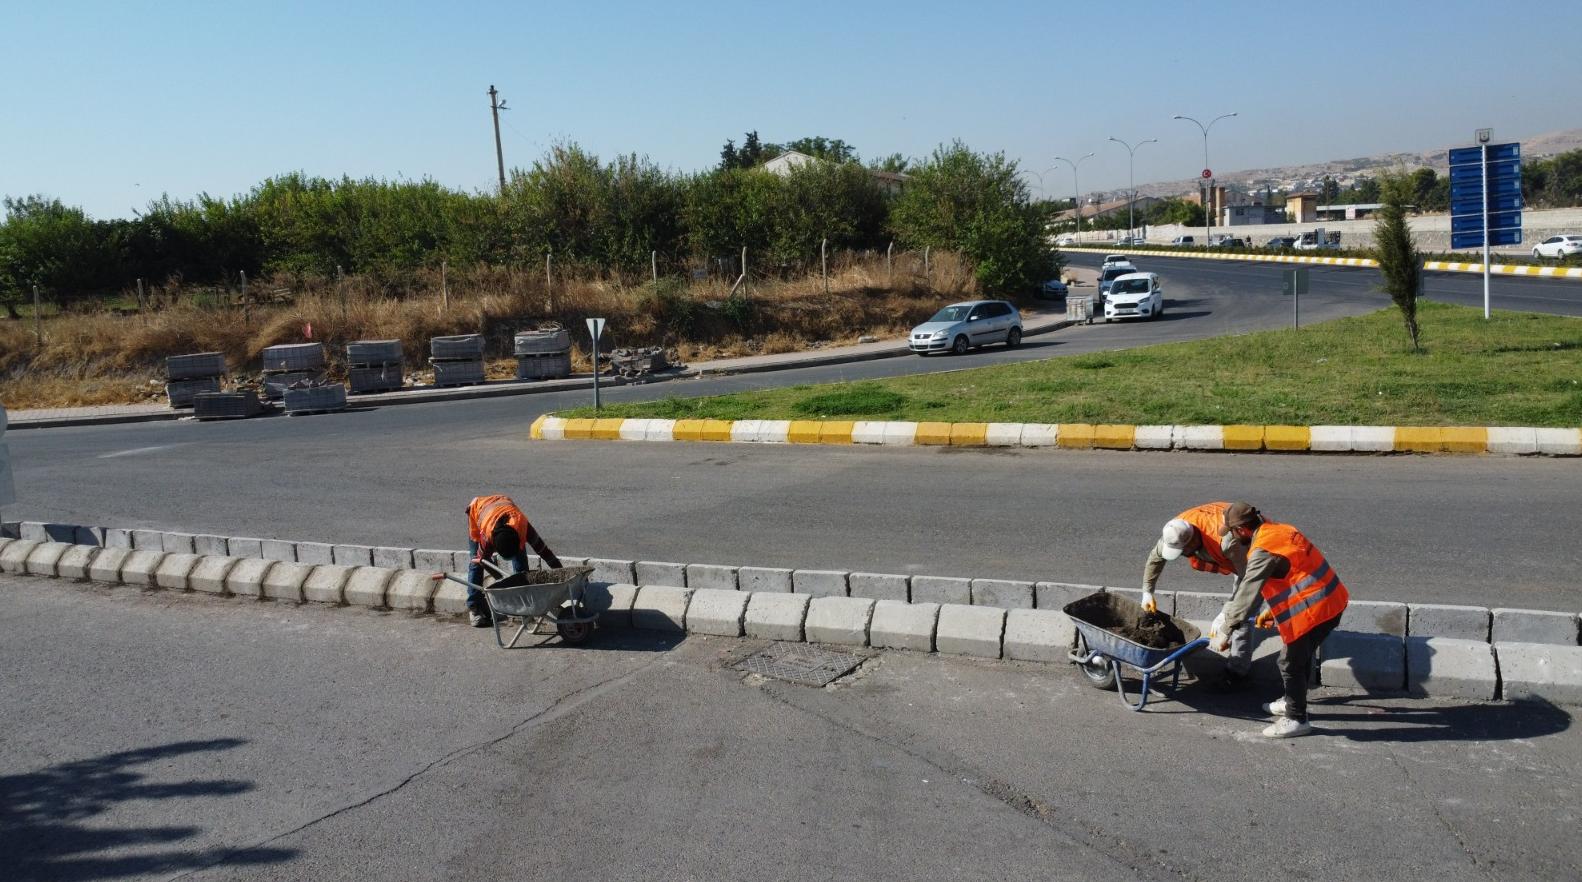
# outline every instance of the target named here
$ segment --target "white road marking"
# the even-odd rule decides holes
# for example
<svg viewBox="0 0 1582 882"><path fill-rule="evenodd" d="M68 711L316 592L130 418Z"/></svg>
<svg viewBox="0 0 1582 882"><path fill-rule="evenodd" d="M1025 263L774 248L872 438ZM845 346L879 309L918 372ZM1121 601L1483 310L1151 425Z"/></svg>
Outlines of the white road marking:
<svg viewBox="0 0 1582 882"><path fill-rule="evenodd" d="M185 445L179 444L161 445L135 448L103 454L96 458L104 459L143 454L172 448Z"/></svg>

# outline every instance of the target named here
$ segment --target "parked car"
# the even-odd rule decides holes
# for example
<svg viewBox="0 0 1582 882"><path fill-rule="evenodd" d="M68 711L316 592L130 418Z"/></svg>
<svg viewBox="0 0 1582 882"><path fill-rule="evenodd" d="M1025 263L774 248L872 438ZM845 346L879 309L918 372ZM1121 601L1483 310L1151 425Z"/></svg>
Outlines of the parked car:
<svg viewBox="0 0 1582 882"><path fill-rule="evenodd" d="M1115 242L1120 247L1140 247L1145 245L1146 241L1143 237L1137 236L1132 236L1128 237L1122 237Z"/></svg>
<svg viewBox="0 0 1582 882"><path fill-rule="evenodd" d="M1122 275L1112 281L1104 301L1104 318L1106 322L1127 318L1157 319L1163 312L1162 288L1155 273L1136 272Z"/></svg>
<svg viewBox="0 0 1582 882"><path fill-rule="evenodd" d="M1552 236L1534 247L1532 252L1533 258L1562 258L1577 254L1582 252L1582 235L1570 234Z"/></svg>
<svg viewBox="0 0 1582 882"><path fill-rule="evenodd" d="M1130 264L1130 256L1123 254L1106 254L1102 262L1100 269L1104 269L1113 264Z"/></svg>
<svg viewBox="0 0 1582 882"><path fill-rule="evenodd" d="M1176 236L1171 242L1172 246L1191 246L1195 245L1195 237L1190 235Z"/></svg>
<svg viewBox="0 0 1582 882"><path fill-rule="evenodd" d="M1289 248L1293 247L1296 241L1296 237L1282 236L1277 236L1269 239L1266 243L1265 247L1272 248Z"/></svg>
<svg viewBox="0 0 1582 882"><path fill-rule="evenodd" d="M1010 302L997 300L979 300L951 304L941 309L926 322L913 328L909 336L909 349L923 356L931 352L950 352L960 355L975 347L1004 342L1009 349L1019 345L1024 334L1019 310Z"/></svg>
<svg viewBox="0 0 1582 882"><path fill-rule="evenodd" d="M1056 238L1054 244L1058 247L1064 247L1076 245L1078 241L1075 235L1069 234L1062 234Z"/></svg>
<svg viewBox="0 0 1582 882"><path fill-rule="evenodd" d="M1041 287L1037 296L1041 298L1048 299L1065 298L1069 292L1067 282L1057 278L1046 281Z"/></svg>
<svg viewBox="0 0 1582 882"><path fill-rule="evenodd" d="M1222 236L1218 238L1217 246L1224 248L1241 248L1246 247L1247 243L1244 239L1238 237L1226 236Z"/></svg>
<svg viewBox="0 0 1582 882"><path fill-rule="evenodd" d="M1129 262L1121 262L1112 264L1107 263L1101 270L1099 280L1100 305L1102 304L1104 296L1109 290L1114 280L1129 274L1138 272L1137 268Z"/></svg>

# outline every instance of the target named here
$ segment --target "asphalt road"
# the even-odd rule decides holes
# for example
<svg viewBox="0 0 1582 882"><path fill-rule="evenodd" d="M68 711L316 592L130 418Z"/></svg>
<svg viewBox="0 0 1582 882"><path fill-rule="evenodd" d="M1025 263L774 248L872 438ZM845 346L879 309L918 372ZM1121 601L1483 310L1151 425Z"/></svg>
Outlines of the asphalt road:
<svg viewBox="0 0 1582 882"><path fill-rule="evenodd" d="M1138 583L1144 554L1163 521L1184 508L1214 498L1246 498L1307 531L1329 555L1358 597L1575 610L1582 607L1578 543L1582 475L1574 461L1403 457L1340 457L1080 451L973 452L527 441L527 427L538 414L587 402L587 392L383 408L328 416L206 424L182 422L8 432L19 498L7 517L327 541L437 547L463 545L462 507L475 493L504 491L524 505L557 551L587 556L1051 580L1129 586ZM608 400L620 401L889 375L1077 353L1276 326L1288 316L1285 298L1214 277L1220 266L1176 259L1165 272L1171 310L1161 322L1071 328L1029 341L1020 351L991 350L959 358L910 358L613 389ZM1373 309L1381 299L1350 280L1357 270L1317 271L1302 312L1315 318ZM1167 587L1219 591L1221 584L1180 568L1167 572Z"/></svg>
<svg viewBox="0 0 1582 882"><path fill-rule="evenodd" d="M1258 739L1257 695L1209 696L1192 686L1136 715L1065 668L884 652L839 684L819 690L741 674L729 667L764 644L728 639L667 640L606 630L586 648L495 649L490 634L430 618L3 578L0 588L0 878L23 880L192 879L282 880L703 879L944 879L1175 880L1362 879L1511 880L1576 878L1582 871L1582 847L1575 834L1582 797L1582 743L1568 711L1550 706L1469 705L1318 693L1315 736L1280 743Z"/></svg>

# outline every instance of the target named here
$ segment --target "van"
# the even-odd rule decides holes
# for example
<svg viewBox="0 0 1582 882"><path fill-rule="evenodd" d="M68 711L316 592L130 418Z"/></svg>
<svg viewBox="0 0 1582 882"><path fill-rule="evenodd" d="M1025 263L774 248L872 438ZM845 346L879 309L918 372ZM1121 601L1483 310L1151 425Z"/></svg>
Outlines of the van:
<svg viewBox="0 0 1582 882"><path fill-rule="evenodd" d="M1193 246L1195 243L1195 237L1190 235L1176 236L1171 242L1171 245L1176 246Z"/></svg>

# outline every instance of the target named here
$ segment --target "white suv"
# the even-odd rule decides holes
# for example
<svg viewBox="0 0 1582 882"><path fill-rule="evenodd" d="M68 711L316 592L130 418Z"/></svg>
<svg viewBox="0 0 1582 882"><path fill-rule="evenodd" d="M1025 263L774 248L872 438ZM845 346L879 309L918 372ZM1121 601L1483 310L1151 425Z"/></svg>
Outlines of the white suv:
<svg viewBox="0 0 1582 882"><path fill-rule="evenodd" d="M1582 252L1582 235L1567 234L1554 236L1547 239L1533 248L1532 254L1533 258L1562 258L1577 254Z"/></svg>

